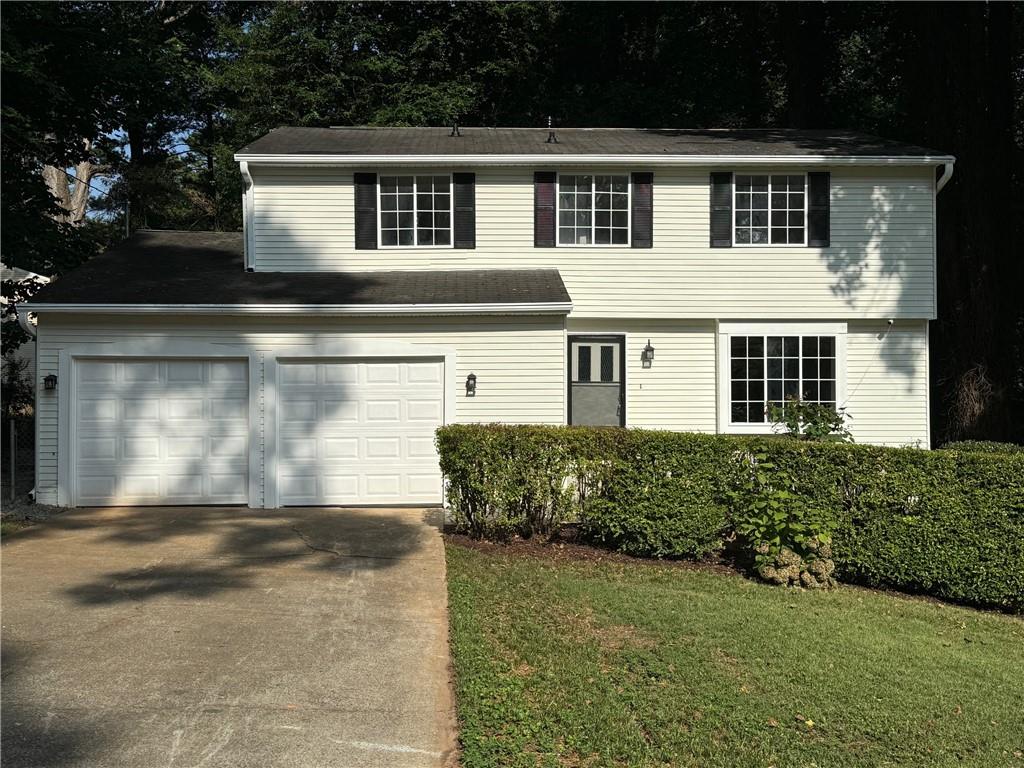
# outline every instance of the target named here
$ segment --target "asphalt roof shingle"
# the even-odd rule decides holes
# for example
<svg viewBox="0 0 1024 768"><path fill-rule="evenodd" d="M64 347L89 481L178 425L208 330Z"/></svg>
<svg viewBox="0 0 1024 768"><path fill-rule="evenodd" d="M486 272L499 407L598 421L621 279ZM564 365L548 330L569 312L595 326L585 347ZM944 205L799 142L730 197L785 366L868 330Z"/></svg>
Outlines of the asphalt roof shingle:
<svg viewBox="0 0 1024 768"><path fill-rule="evenodd" d="M461 137L452 137L450 128L338 127L334 128L280 127L239 150L238 155L385 155L403 156L432 155L549 155L554 158L565 155L758 156L886 156L902 157L945 156L940 152L871 135L839 130L771 129L640 129L618 128L555 128L558 143L547 143L548 128L460 128Z"/></svg>
<svg viewBox="0 0 1024 768"><path fill-rule="evenodd" d="M570 298L557 270L541 269L347 272L245 272L242 233L155 231L141 231L40 290L33 298L31 304L201 304L392 305L539 304L570 303Z"/></svg>

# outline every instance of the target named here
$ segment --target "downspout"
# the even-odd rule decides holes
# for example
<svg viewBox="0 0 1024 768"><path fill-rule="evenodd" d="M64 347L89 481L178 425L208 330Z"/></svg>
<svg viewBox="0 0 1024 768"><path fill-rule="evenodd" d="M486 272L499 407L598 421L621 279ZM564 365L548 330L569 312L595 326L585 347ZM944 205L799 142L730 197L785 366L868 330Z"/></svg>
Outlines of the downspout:
<svg viewBox="0 0 1024 768"><path fill-rule="evenodd" d="M944 163L942 173L935 184L933 199L933 234L933 243L932 280L933 292L932 299L934 310L937 314L938 302L937 284L938 266L937 196L952 177L954 169L955 158ZM932 424L931 420L932 408L931 401L932 397L931 376L931 357L930 322L925 319L924 330L926 341L926 399L927 449L931 448Z"/></svg>
<svg viewBox="0 0 1024 768"><path fill-rule="evenodd" d="M243 221L244 263L247 271L253 271L255 257L252 239L253 234L252 229L253 223L252 198L254 187L254 183L248 166L248 162L243 160L239 162L240 171L244 184L242 205Z"/></svg>
<svg viewBox="0 0 1024 768"><path fill-rule="evenodd" d="M951 178L953 174L955 160L944 163L942 174L937 181L935 191L937 195L941 191Z"/></svg>

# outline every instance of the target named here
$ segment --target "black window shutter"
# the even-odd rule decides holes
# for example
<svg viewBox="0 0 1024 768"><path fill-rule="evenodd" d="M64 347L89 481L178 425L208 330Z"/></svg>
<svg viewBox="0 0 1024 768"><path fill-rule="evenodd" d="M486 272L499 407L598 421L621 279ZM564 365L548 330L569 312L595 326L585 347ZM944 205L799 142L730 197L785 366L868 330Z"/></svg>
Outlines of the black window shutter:
<svg viewBox="0 0 1024 768"><path fill-rule="evenodd" d="M632 209L631 213L632 225L632 237L631 248L653 248L653 172L634 172L632 176Z"/></svg>
<svg viewBox="0 0 1024 768"><path fill-rule="evenodd" d="M810 172L808 176L808 231L807 244L811 247L829 247L830 243L830 172Z"/></svg>
<svg viewBox="0 0 1024 768"><path fill-rule="evenodd" d="M354 173L355 199L355 249L374 249L378 248L377 239L377 186L376 173Z"/></svg>
<svg viewBox="0 0 1024 768"><path fill-rule="evenodd" d="M556 172L534 172L534 209L535 247L555 247L556 211L555 198Z"/></svg>
<svg viewBox="0 0 1024 768"><path fill-rule="evenodd" d="M716 172L710 174L710 185L711 189L710 202L710 244L711 248L732 247L732 198L733 178L730 172Z"/></svg>
<svg viewBox="0 0 1024 768"><path fill-rule="evenodd" d="M456 249L475 249L475 173L453 173L454 191L454 225L453 244Z"/></svg>

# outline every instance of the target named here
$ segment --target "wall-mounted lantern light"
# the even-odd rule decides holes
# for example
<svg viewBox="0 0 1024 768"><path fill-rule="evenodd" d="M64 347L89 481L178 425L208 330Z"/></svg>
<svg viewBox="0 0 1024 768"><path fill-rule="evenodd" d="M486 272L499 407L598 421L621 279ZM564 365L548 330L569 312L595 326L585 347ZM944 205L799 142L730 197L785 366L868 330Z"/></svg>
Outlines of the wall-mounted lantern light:
<svg viewBox="0 0 1024 768"><path fill-rule="evenodd" d="M641 359L643 368L650 368L654 358L654 349L649 340L643 349Z"/></svg>
<svg viewBox="0 0 1024 768"><path fill-rule="evenodd" d="M466 382L466 395L469 397L474 397L476 392L477 377L474 373L470 373L467 377Z"/></svg>
<svg viewBox="0 0 1024 768"><path fill-rule="evenodd" d="M48 391L56 390L58 380L56 374L50 374L44 377L44 389Z"/></svg>

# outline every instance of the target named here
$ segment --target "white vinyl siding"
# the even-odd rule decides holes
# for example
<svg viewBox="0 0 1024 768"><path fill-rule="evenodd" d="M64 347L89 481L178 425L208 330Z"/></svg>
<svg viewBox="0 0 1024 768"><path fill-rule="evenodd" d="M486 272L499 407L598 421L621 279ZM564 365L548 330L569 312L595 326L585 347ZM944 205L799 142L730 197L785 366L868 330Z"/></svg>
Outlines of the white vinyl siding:
<svg viewBox="0 0 1024 768"><path fill-rule="evenodd" d="M626 365L627 427L713 433L716 429L716 410L715 325L708 321L661 321L633 320L621 321L575 320L570 316L568 323L568 334L626 334ZM655 357L650 368L642 368L641 352L649 339L655 350Z"/></svg>
<svg viewBox="0 0 1024 768"><path fill-rule="evenodd" d="M40 383L47 373L58 373L61 352L107 354L112 344L134 342L145 348L148 355L157 356L170 347L223 346L226 356L246 349L254 361L256 413L262 418L266 388L264 377L268 361L276 355L307 355L318 345L360 345L373 347L388 343L452 347L456 353L453 390L454 414L445 415L448 422L563 423L566 391L564 317L378 318L191 318L68 316L41 317L38 339ZM55 504L58 481L58 393L69 385L59 381L57 392L45 392L39 383L37 421L38 436L37 483L40 501ZM267 426L258 420L252 432L262 454ZM472 371L478 378L476 397L465 396L465 379ZM257 497L249 502L257 506L262 502L263 462L257 464Z"/></svg>
<svg viewBox="0 0 1024 768"><path fill-rule="evenodd" d="M933 205L933 168L848 166L826 168L831 171L831 247L790 246L709 248L709 168L657 168L654 175L654 248L534 248L532 170L525 168L488 168L476 170L476 249L355 250L352 172L341 168L252 168L255 184L255 262L257 270L286 271L417 269L558 268L574 303L573 318L729 318L792 319L796 307L800 316L818 319L934 318ZM777 174L803 173L806 168L779 168ZM752 169L730 168L738 174Z"/></svg>
<svg viewBox="0 0 1024 768"><path fill-rule="evenodd" d="M898 321L890 328L885 321L849 323L847 339L847 412L850 416L849 427L856 442L902 446L929 447L928 323L924 321Z"/></svg>

